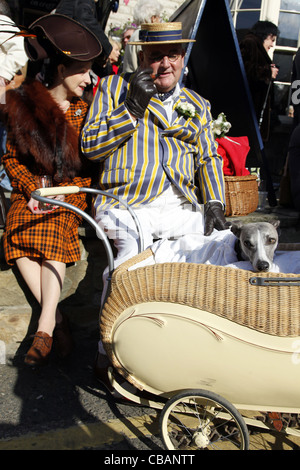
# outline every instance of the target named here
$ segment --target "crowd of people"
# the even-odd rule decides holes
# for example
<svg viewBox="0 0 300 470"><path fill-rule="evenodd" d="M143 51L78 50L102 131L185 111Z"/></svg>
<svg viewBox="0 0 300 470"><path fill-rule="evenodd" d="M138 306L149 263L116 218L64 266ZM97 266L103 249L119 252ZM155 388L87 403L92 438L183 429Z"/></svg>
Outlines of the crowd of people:
<svg viewBox="0 0 300 470"><path fill-rule="evenodd" d="M125 56L120 71L115 68L120 62L120 44L106 37L95 18L94 0L74 2L62 0L55 11L38 19L30 25L25 38L11 36L11 41L22 43L23 54L14 54L15 61L9 63L10 73L0 77L0 87L7 87L28 61L28 69L33 71L20 86L5 91L5 102L0 105L2 128L7 134L2 162L12 188L11 201L3 237L4 254L8 265L16 265L41 308L37 331L24 361L30 365L41 365L47 363L54 342L59 354L64 358L72 351L72 338L67 320L58 307L67 264L80 259L78 232L80 217L73 212L54 203L62 199L86 211L87 203L84 193L64 196L55 196L48 207L42 207L30 195L41 185L40 178L48 175L54 186L76 185L83 187L96 186L106 191L106 195L97 196L94 202L95 220L113 241L117 252L115 267L138 253L138 235L132 218L110 194L126 202L133 209L140 222L146 249L158 238L179 238L188 233L197 233L209 236L213 231L226 229L223 165L213 134L210 103L193 90L184 87L180 80L185 64L185 49L192 39L182 37L182 23L162 21L160 1L139 0L135 12L136 30L124 31ZM262 96L277 73L267 53L277 36L277 27L264 36L253 30L241 46L249 78L259 79ZM12 21L5 0L0 0L1 27ZM92 102L88 104L83 98L87 89L92 86L91 71L98 77ZM105 373L105 353L99 344L98 369ZM103 303L105 300L108 273L106 269L103 275ZM2 56L9 58L9 50ZM257 108L261 110L261 96Z"/></svg>
<svg viewBox="0 0 300 470"><path fill-rule="evenodd" d="M82 97L91 82L90 71L103 53L103 46L99 37L83 24L82 17L73 11L63 15L57 11L42 17L29 26L24 46L29 62L41 63L41 70L33 77L28 77L20 87L6 92L5 103L1 107L1 118L7 130L6 150L1 160L12 185L11 204L3 237L4 254L8 264L17 266L29 288L42 307L35 338L25 358L26 364L37 365L47 363L54 340L58 353L63 357L71 352L72 340L67 322L58 306L67 263L80 259L78 235L79 216L65 208L55 204L55 200L64 200L82 209L87 209L84 193L55 197L50 206L42 207L31 197L31 193L40 186L40 177L47 175L55 186L75 185L89 187L92 183L91 175L98 173L101 164L99 187L124 198L140 218L148 247L156 236L180 236L191 229L209 235L214 229L225 229L224 205L225 201L222 164L214 141L209 103L192 90L181 88L179 81L184 64L185 47L191 40L182 38L181 23L151 22L140 26L143 39L133 42L141 46L138 69L132 73L119 74L111 73L101 79L90 109ZM113 240L118 251L117 264L137 253L136 235L127 216L107 198L97 197L95 204L96 219ZM196 110L192 118L182 114L178 104L188 104Z"/></svg>

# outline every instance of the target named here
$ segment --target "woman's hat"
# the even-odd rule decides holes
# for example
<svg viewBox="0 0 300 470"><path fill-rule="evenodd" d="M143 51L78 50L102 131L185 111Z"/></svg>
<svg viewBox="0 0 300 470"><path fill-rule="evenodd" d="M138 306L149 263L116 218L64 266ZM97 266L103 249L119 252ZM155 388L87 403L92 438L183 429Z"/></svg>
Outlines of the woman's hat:
<svg viewBox="0 0 300 470"><path fill-rule="evenodd" d="M184 43L195 42L195 40L189 39L182 39L182 22L171 22L167 23L146 23L142 24L139 34L139 41L131 41L127 44L136 45L150 45L176 43Z"/></svg>
<svg viewBox="0 0 300 470"><path fill-rule="evenodd" d="M25 49L28 56L31 60L38 60L47 58L52 56L54 51L62 53L72 59L83 61L89 61L97 57L102 52L102 45L94 34L89 30L76 21L64 15L56 14L50 14L42 17L31 24L28 29L28 34L25 38Z"/></svg>

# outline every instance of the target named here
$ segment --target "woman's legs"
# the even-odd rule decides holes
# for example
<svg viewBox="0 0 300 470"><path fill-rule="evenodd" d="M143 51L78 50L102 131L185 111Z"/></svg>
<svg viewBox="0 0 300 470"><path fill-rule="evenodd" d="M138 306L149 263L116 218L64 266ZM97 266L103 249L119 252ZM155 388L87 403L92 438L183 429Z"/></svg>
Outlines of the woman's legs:
<svg viewBox="0 0 300 470"><path fill-rule="evenodd" d="M56 321L60 322L62 318L57 309L65 275L66 267L65 263L48 260L36 260L25 257L17 259L16 263L20 272L29 288L41 306L41 313L38 325L38 331L42 331L52 336Z"/></svg>
<svg viewBox="0 0 300 470"><path fill-rule="evenodd" d="M34 336L33 343L26 356L25 362L30 365L41 365L46 363L52 348L53 336L56 342L57 350L58 354L62 357L66 357L72 350L73 344L67 321L60 313L57 306L59 301L65 275L66 267L65 263L47 260L36 260L25 257L16 260L18 268L29 288L41 306L41 314L39 319L37 332Z"/></svg>

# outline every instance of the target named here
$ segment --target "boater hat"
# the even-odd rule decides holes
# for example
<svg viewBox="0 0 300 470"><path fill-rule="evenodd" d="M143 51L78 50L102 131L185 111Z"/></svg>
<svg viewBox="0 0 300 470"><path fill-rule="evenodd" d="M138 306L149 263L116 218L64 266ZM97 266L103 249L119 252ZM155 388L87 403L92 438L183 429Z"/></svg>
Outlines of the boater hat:
<svg viewBox="0 0 300 470"><path fill-rule="evenodd" d="M44 59L52 55L55 50L73 59L81 61L89 61L97 57L102 52L102 45L94 34L89 30L76 21L64 15L56 14L50 14L42 17L31 24L28 29L28 37L25 38L25 49L28 56L31 60L35 60Z"/></svg>
<svg viewBox="0 0 300 470"><path fill-rule="evenodd" d="M152 45L161 44L184 43L195 42L195 40L189 39L182 39L182 22L170 22L168 23L145 23L141 25L141 29L139 33L139 41L131 41L127 44L136 45Z"/></svg>

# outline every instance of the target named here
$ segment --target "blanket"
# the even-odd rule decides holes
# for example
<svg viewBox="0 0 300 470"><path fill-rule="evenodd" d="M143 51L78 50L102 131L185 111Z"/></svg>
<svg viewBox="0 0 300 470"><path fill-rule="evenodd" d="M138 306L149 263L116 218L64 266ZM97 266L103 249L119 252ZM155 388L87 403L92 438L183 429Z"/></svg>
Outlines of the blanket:
<svg viewBox="0 0 300 470"><path fill-rule="evenodd" d="M134 265L131 269L159 263L180 262L217 265L253 271L253 267L249 261L238 261L234 246L236 241L235 235L229 230L217 231L216 229L209 237L197 234L189 234L175 240L164 239L156 241L151 247L152 256L145 260L139 263ZM300 274L300 251L276 251L270 272L280 273Z"/></svg>

